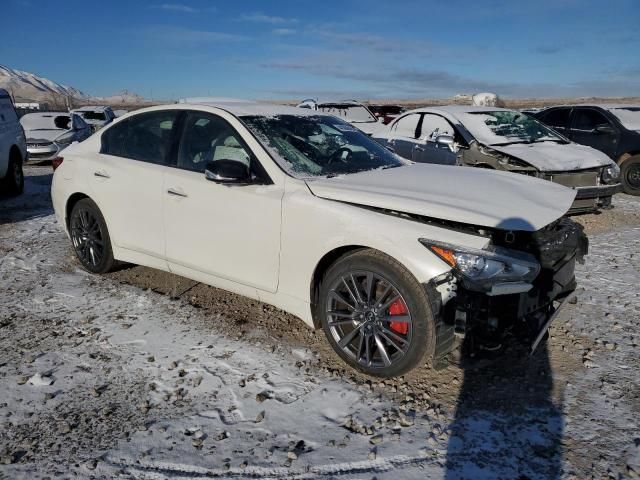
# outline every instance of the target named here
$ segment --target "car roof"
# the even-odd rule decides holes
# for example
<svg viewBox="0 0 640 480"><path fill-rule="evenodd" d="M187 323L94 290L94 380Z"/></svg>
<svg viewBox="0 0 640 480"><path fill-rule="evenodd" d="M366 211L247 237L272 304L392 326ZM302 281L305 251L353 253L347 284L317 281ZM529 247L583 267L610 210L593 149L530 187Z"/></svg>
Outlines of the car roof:
<svg viewBox="0 0 640 480"><path fill-rule="evenodd" d="M110 109L112 107L106 106L84 106L72 110L72 112L93 111L101 111L103 112Z"/></svg>
<svg viewBox="0 0 640 480"><path fill-rule="evenodd" d="M411 110L412 113L424 113L431 112L446 113L454 115L464 113L479 113L483 112L506 111L512 111L509 109L494 107L487 107L464 105L445 105L441 106L425 107ZM409 111L404 113L410 113Z"/></svg>
<svg viewBox="0 0 640 480"><path fill-rule="evenodd" d="M66 116L70 116L70 112L66 112L44 111L39 111L37 112L32 112L24 114L21 118L28 117L26 116L41 117L47 117Z"/></svg>
<svg viewBox="0 0 640 480"><path fill-rule="evenodd" d="M554 105L545 107L540 111L548 110L554 108L590 107L596 107L608 110L614 109L625 108L640 108L640 104L625 104L603 103L583 103L579 104L568 104Z"/></svg>
<svg viewBox="0 0 640 480"><path fill-rule="evenodd" d="M185 99L180 103L218 108L229 112L237 116L266 116L285 115L310 116L318 116L323 114L314 110L283 105L232 99L222 99L218 100L204 97L203 101L197 101L198 99Z"/></svg>

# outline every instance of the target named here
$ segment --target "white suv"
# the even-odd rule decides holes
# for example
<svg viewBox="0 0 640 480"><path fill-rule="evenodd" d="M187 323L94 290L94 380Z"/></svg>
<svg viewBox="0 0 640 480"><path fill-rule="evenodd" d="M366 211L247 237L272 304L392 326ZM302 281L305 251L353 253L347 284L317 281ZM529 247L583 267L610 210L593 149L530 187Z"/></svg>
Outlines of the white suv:
<svg viewBox="0 0 640 480"><path fill-rule="evenodd" d="M69 146L53 177L52 196L57 219L68 233L78 258L87 271L105 273L119 260L165 270L271 304L302 318L310 327L323 328L332 347L347 363L374 376L399 376L427 359L436 361L452 349L455 329L495 348L517 331L530 338L533 348L542 339L559 301L575 289L574 264L585 253L586 239L579 225L563 217L576 193L560 185L521 175L477 169L456 169L437 165L409 164L342 119L309 109L237 102L222 104L182 104L142 109L118 119L82 143Z"/></svg>
<svg viewBox="0 0 640 480"><path fill-rule="evenodd" d="M10 96L6 90L0 88L0 194L18 195L23 192L24 184L24 178L22 168L23 164L27 158L26 142L24 132L20 124Z"/></svg>

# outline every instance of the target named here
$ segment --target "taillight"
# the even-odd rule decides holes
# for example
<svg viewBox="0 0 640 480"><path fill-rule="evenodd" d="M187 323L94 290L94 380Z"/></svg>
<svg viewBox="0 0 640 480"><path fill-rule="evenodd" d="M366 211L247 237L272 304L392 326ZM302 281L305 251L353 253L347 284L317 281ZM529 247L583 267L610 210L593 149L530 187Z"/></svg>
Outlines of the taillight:
<svg viewBox="0 0 640 480"><path fill-rule="evenodd" d="M54 171L61 165L63 161L63 157L58 156L50 161L52 162L52 166Z"/></svg>

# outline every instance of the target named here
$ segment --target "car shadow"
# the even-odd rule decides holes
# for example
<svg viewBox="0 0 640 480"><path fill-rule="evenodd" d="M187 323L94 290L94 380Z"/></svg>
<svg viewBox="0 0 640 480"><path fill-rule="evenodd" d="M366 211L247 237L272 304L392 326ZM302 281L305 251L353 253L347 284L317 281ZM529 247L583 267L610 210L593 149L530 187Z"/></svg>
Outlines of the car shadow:
<svg viewBox="0 0 640 480"><path fill-rule="evenodd" d="M10 196L3 192L0 192L0 226L24 221L53 214L53 208L49 192L50 192L53 174L50 168L43 167L25 168L25 182L24 193L17 196Z"/></svg>
<svg viewBox="0 0 640 480"><path fill-rule="evenodd" d="M447 447L445 480L505 479L524 480L537 478L556 479L561 477L562 465L564 421L560 388L554 389L553 374L547 340L543 340L534 353L530 354L530 344L525 344L525 339L508 337L506 346L497 353L484 352L468 348L469 336L463 345L461 352L476 351L474 358L462 352L459 363L463 374L463 378L453 421L449 426L450 434ZM522 218L508 218L496 227L505 231L505 236L515 238L510 230L536 231L535 227Z"/></svg>
<svg viewBox="0 0 640 480"><path fill-rule="evenodd" d="M450 434L447 447L445 476L447 480L508 478L521 480L537 478L553 479L561 477L563 428L564 424L560 398L554 400L553 378L546 344L542 344L531 358L523 348L501 355L499 359L463 359L461 365L464 375L453 421L450 425Z"/></svg>

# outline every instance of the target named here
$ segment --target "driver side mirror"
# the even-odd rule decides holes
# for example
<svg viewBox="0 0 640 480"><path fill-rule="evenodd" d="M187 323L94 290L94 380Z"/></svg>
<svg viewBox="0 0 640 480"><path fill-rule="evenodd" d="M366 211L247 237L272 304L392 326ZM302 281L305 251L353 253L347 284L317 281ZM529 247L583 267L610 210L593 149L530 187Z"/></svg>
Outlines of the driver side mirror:
<svg viewBox="0 0 640 480"><path fill-rule="evenodd" d="M607 135L615 133L615 129L609 125L607 124L603 124L595 127L594 132L600 134L607 134Z"/></svg>
<svg viewBox="0 0 640 480"><path fill-rule="evenodd" d="M223 160L208 161L205 168L205 178L210 181L223 184L246 184L251 183L251 176L249 168L245 163L236 160L222 159Z"/></svg>
<svg viewBox="0 0 640 480"><path fill-rule="evenodd" d="M449 135L440 135L436 137L436 143L441 146L445 146L451 149L453 148L454 144L454 137Z"/></svg>

